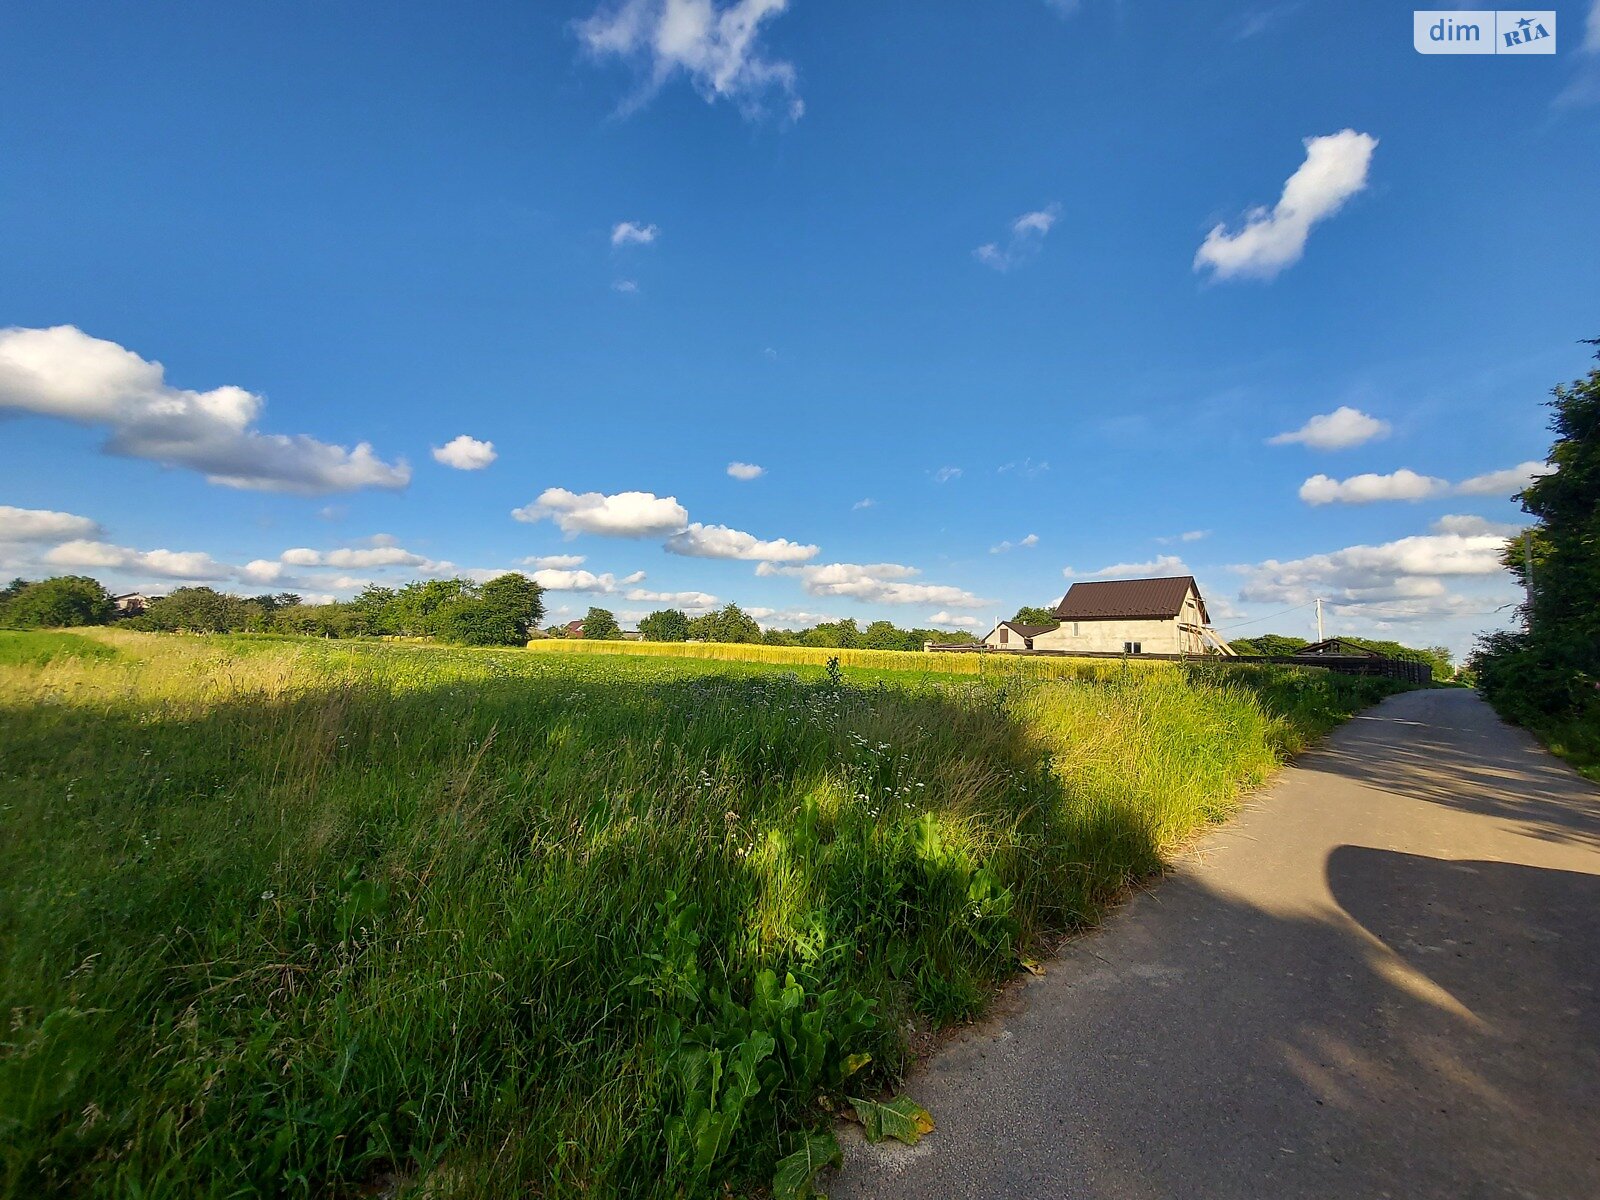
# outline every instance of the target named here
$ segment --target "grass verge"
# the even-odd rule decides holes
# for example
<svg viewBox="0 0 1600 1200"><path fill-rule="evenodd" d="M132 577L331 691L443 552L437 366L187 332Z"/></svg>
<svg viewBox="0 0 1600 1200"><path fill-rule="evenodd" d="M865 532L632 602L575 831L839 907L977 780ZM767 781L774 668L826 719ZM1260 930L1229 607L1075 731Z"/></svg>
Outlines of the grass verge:
<svg viewBox="0 0 1600 1200"><path fill-rule="evenodd" d="M969 1018L1032 946L1093 921L1130 881L1159 868L1162 852L1223 815L1285 756L1388 688L1315 670L1052 662L1053 678L966 678L859 660L838 684L809 662L721 662L680 655L505 652L104 632L86 638L110 657L11 647L0 671L4 805L0 837L0 998L11 1017L0 1056L0 1141L5 1195L356 1195L386 1189L436 1196L703 1195L767 1184L834 1106L893 1080L903 1066L905 1023Z"/></svg>

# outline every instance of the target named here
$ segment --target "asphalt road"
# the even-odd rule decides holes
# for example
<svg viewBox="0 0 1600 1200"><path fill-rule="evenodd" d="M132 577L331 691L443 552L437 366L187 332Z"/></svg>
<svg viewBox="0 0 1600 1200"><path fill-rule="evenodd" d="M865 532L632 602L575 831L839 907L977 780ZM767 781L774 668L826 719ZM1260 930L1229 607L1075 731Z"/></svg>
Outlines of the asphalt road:
<svg viewBox="0 0 1600 1200"><path fill-rule="evenodd" d="M834 1200L899 1197L1287 1198L1292 1197L1600 1197L1600 792L1462 689L1404 693L1357 718L1279 777L1234 823L1202 842L1173 875L1134 899L1095 933L1074 942L997 1017L938 1053L913 1076L905 1090L931 1110L939 1128L916 1148L848 1143L844 1167L826 1188Z"/></svg>

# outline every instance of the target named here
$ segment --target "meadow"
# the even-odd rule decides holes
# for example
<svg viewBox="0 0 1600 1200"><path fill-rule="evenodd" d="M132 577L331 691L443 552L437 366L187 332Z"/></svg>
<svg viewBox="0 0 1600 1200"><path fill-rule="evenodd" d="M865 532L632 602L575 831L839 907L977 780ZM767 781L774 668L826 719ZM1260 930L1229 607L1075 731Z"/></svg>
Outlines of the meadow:
<svg viewBox="0 0 1600 1200"><path fill-rule="evenodd" d="M906 1064L908 1032L970 1019L1020 964L1082 927L1304 744L1395 686L1304 669L1028 660L996 666L961 656L739 647L496 650L110 631L0 635L0 1001L9 1017L0 1050L0 1178L5 1196L701 1196L754 1190L803 1197L841 1111L892 1134L906 1111L881 1106Z"/></svg>

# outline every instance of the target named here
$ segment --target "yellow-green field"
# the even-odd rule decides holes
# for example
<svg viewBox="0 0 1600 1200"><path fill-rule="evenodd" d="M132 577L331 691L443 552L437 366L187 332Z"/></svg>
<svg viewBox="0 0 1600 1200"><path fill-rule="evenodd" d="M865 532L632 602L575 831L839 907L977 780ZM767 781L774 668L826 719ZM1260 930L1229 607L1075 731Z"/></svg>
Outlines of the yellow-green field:
<svg viewBox="0 0 1600 1200"><path fill-rule="evenodd" d="M1383 693L1384 684L1297 670L1031 660L974 676L974 656L543 643L531 651L101 632L0 635L0 1000L9 1019L0 1056L0 1148L5 1196L708 1196L775 1185L777 1196L804 1195L791 1153L827 1158L827 1109L882 1095L903 1069L907 1021L936 1025L971 1017L1024 956L1090 921L1179 841L1223 815L1287 753Z"/></svg>

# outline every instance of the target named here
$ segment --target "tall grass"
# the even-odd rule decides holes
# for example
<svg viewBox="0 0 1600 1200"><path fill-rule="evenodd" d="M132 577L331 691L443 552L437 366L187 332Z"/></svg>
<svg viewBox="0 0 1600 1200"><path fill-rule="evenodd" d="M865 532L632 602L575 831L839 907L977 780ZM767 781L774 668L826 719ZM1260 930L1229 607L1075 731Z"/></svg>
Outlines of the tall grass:
<svg viewBox="0 0 1600 1200"><path fill-rule="evenodd" d="M868 1095L903 1067L905 1022L963 1019L1042 939L1092 921L1121 889L1269 772L1284 750L1379 694L1382 686L1302 671L1220 678L1169 669L1060 680L827 680L820 670L649 655L545 654L100 633L112 657L14 655L0 671L4 804L0 834L0 1001L11 1018L0 1054L0 1146L5 1194L232 1195L700 1195L765 1182L830 1096Z"/></svg>

